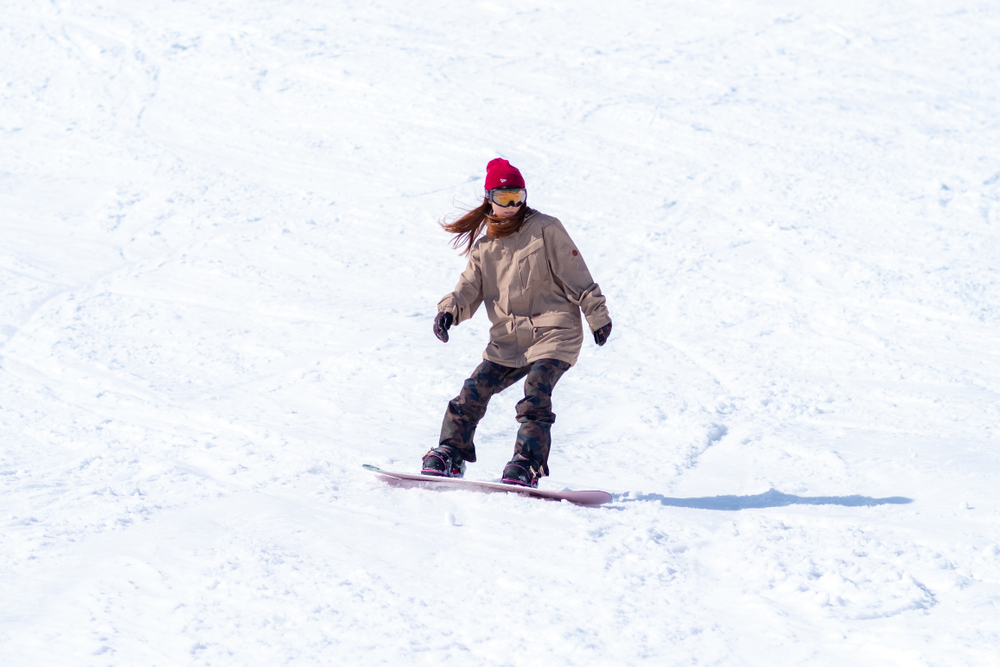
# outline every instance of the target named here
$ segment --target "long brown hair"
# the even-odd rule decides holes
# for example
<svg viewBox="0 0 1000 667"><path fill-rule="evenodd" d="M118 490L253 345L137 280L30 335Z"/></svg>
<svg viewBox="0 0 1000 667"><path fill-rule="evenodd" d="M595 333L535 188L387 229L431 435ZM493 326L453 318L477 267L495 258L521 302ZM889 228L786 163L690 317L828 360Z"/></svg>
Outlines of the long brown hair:
<svg viewBox="0 0 1000 667"><path fill-rule="evenodd" d="M479 206L470 210L452 222L441 221L442 228L447 232L455 235L452 244L457 249L465 245L462 255L468 255L486 226L486 235L493 238L499 238L511 235L519 230L530 210L525 204L512 218L500 219L491 215L492 206L488 198L484 198L483 203Z"/></svg>

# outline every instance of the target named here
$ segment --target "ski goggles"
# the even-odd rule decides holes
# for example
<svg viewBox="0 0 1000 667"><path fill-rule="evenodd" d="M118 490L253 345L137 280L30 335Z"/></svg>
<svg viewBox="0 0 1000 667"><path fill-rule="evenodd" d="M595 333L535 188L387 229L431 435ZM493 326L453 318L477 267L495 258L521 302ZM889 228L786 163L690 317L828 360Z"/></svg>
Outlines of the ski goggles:
<svg viewBox="0 0 1000 667"><path fill-rule="evenodd" d="M495 189L487 191L487 197L489 201L501 207L514 207L524 205L526 201L526 189L521 188L519 189Z"/></svg>

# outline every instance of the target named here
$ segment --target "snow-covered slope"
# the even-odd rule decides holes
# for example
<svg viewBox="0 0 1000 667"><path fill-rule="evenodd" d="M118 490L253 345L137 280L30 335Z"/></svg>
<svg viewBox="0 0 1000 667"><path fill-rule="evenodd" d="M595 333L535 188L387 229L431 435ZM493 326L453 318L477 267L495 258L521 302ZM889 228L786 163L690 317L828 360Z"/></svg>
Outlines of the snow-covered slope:
<svg viewBox="0 0 1000 667"><path fill-rule="evenodd" d="M1000 98L1000 7L986 2L536 2L184 2L7 0L0 23L0 648L4 665L454 664L459 665L1000 665L1000 344ZM441 345L430 333L431 316L464 265L436 221L478 201L486 161L501 154L523 170L533 206L563 219L608 297L616 328L607 347L588 346L557 389L551 485L593 486L616 493L612 505L590 509L511 496L390 488L359 467L363 462L412 471L437 435L445 405L480 358L489 326L482 314ZM496 399L480 429L472 479L495 479L512 451L517 387Z"/></svg>

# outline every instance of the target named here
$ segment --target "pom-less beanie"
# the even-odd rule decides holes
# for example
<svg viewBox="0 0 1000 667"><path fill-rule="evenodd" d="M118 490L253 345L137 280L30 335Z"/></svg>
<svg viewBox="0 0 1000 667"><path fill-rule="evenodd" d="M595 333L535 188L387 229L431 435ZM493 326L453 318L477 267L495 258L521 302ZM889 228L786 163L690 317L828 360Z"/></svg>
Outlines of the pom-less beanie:
<svg viewBox="0 0 1000 667"><path fill-rule="evenodd" d="M498 188L525 188L525 183L523 177L517 168L513 166L505 159L497 158L488 163L485 184L485 190L492 190Z"/></svg>

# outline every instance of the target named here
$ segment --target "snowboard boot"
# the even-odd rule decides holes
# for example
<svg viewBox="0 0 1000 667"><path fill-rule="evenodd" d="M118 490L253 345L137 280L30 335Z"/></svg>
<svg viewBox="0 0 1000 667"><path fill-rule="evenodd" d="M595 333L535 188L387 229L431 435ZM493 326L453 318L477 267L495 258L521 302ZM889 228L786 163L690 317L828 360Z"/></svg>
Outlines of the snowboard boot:
<svg viewBox="0 0 1000 667"><path fill-rule="evenodd" d="M502 476L501 483L521 486L533 488L537 488L540 475L540 465L533 462L529 459L518 454L506 465Z"/></svg>
<svg viewBox="0 0 1000 667"><path fill-rule="evenodd" d="M421 473L425 475L463 478L466 467L465 461L459 453L447 446L439 446L428 451L423 457Z"/></svg>

